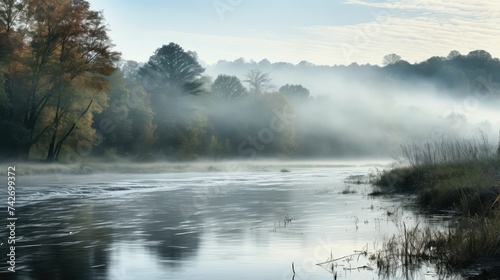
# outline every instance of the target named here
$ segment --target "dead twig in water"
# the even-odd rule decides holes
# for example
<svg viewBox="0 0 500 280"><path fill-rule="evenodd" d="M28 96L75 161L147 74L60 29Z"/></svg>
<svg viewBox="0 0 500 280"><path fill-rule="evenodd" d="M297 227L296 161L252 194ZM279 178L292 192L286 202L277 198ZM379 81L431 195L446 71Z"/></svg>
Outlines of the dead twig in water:
<svg viewBox="0 0 500 280"><path fill-rule="evenodd" d="M367 253L365 250L364 252L360 252L352 254L338 258L329 260L321 263L317 263L318 266L334 262L335 261L341 260L344 259L348 259L355 256L359 256L365 255L366 257Z"/></svg>

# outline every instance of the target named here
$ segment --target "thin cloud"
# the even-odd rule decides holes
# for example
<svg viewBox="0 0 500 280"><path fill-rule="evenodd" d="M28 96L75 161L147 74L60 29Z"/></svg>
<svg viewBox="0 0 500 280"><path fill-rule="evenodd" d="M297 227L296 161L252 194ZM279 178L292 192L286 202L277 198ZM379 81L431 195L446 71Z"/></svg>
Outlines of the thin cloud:
<svg viewBox="0 0 500 280"><path fill-rule="evenodd" d="M357 62L380 63L382 57L388 53L395 52L401 55L410 62L420 61L436 54L446 55L450 50L455 49L466 53L472 50L481 49L491 51L492 46L500 44L500 30L496 28L499 23L498 15L500 14L500 3L491 3L484 1L447 1L405 0L398 2L370 2L354 0L344 2L348 4L368 6L377 9L372 20L367 22L354 25L342 26L313 26L301 28L303 31L312 35L325 42L331 42L344 53L345 62Z"/></svg>
<svg viewBox="0 0 500 280"><path fill-rule="evenodd" d="M393 1L383 2L369 2L357 0L346 0L345 4L361 5L370 7L379 8L390 10L398 10L422 12L427 12L433 14L438 14L454 16L479 18L485 15L490 15L492 16L496 13L500 12L500 3L481 0L431 0L402 0L397 2Z"/></svg>
<svg viewBox="0 0 500 280"><path fill-rule="evenodd" d="M170 31L168 30L149 30L143 32L143 36L154 38L160 44L164 43L168 40L180 43L186 49L196 51L202 60L209 56L208 51L212 56L228 59L236 59L242 57L246 59L253 59L258 61L264 58L268 58L274 61L285 61L295 63L306 60L320 64L334 64L338 59L329 54L333 51L337 51L331 45L308 34L288 36L284 35L275 37L271 39L269 35L239 36L233 36L213 34ZM195 48L200 45L205 46L205 48ZM205 61L210 63L214 63L218 61ZM277 49L282 51L276 53Z"/></svg>
<svg viewBox="0 0 500 280"><path fill-rule="evenodd" d="M168 22L157 19L153 24L147 19L142 20L143 26L124 27L112 26L112 34L117 46L125 58L144 61L153 53L154 49L169 42L175 42L190 50L197 51L201 60L214 64L219 59L233 60L242 57L258 61L264 58L274 61L283 61L295 63L305 60L317 64L348 64L355 62L362 64L380 64L383 56L389 53L397 53L411 63L424 60L433 55L447 55L450 51L455 49L465 54L472 50L483 49L495 55L493 47L500 44L500 2L476 0L399 0L376 0L376 2L359 0L343 0L344 6L338 5L336 12L340 14L347 5L354 5L360 7L361 14L351 14L355 21L312 21L293 21L294 27L283 17L291 15L284 13L277 13L271 22L268 16L258 20L262 24L257 26L251 22L227 21L222 25L217 21L207 19L206 23L221 27L209 29L186 25L176 31L159 29L166 26L172 27ZM233 13L249 16L255 16L255 10L250 6L241 5ZM288 8L293 11L301 7L291 2ZM108 7L108 11L123 14L120 10L113 10ZM345 10L359 10L352 6ZM195 18L196 14L185 14ZM373 12L366 13L367 8ZM312 16L305 13L304 17ZM116 19L120 16L110 17Z"/></svg>

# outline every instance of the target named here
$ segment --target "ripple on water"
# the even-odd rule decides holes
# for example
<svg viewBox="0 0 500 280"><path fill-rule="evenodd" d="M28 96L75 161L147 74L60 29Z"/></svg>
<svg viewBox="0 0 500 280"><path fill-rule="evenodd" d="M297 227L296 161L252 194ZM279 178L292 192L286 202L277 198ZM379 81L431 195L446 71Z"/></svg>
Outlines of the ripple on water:
<svg viewBox="0 0 500 280"><path fill-rule="evenodd" d="M290 263L294 262L298 277L302 279L331 279L332 275L314 264L324 261L330 256L339 257L350 254L368 244L381 243L396 231L394 222L386 216L388 207L399 208L399 201L381 198L369 199L361 194L343 195L338 194L345 186L344 179L350 175L360 175L360 169L322 167L317 170L302 168L289 168L293 171L285 174L278 172L241 172L228 174L206 173L147 175L119 175L105 179L93 175L89 177L68 177L68 185L40 184L41 188L26 186L23 196L31 199L22 206L24 223L19 227L25 232L20 247L37 254L23 254L23 263L45 262L49 267L46 271L65 270L64 266L76 268L92 259L97 261L91 265L105 265L110 276L105 280L112 280L117 271L122 271L120 279L146 279L140 271L149 271L164 278L147 279L281 279L290 273ZM379 278L375 271L339 271L341 278L364 279ZM405 209L404 220L408 225L417 220L415 213ZM50 256L67 257L63 266ZM284 227L285 216L294 219ZM193 210L183 216L181 209ZM433 218L437 223L448 217ZM359 264L369 263L368 259L362 259ZM328 194L316 193L328 189ZM0 235L6 234L2 227Z"/></svg>

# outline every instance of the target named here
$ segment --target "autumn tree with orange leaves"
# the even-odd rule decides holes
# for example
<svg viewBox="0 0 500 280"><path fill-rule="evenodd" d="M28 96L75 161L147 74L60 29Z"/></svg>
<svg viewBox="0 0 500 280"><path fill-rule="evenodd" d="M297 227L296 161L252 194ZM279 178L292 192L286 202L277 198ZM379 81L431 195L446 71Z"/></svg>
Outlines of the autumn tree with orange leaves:
<svg viewBox="0 0 500 280"><path fill-rule="evenodd" d="M108 84L106 77L114 72L114 64L119 58L119 53L112 51L113 46L107 32L105 21L101 13L91 10L87 1L54 0L0 0L0 16L1 67L4 83L0 97L7 101L2 103L6 112L0 122L0 128L18 138L15 144L22 150L22 157L28 158L31 153L45 156L48 161L57 160L66 143L81 141L80 146L92 145L96 132L91 127L93 113L102 111L107 105L106 91ZM6 148L13 143L1 143ZM83 140L78 134L86 136Z"/></svg>

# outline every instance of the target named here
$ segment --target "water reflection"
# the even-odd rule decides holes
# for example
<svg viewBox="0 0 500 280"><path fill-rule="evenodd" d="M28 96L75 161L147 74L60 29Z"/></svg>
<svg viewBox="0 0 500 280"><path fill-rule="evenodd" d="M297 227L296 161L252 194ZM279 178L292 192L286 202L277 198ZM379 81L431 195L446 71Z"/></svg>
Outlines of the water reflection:
<svg viewBox="0 0 500 280"><path fill-rule="evenodd" d="M72 201L59 199L47 204L38 204L24 207L19 211L20 215L16 234L19 239L16 243L16 274L3 274L1 279L73 279L77 280L84 279L105 279L105 271L101 265L108 263L108 254L111 238L111 231L105 227L93 226L96 222L92 205L72 204Z"/></svg>
<svg viewBox="0 0 500 280"><path fill-rule="evenodd" d="M295 262L295 279L332 279L335 271L341 277L352 276L358 279L373 279L378 273L365 268L375 267L365 255L359 264L336 261L334 270L326 271L315 265L332 255L345 256L370 244L383 241L398 229L386 216L388 207L397 207L397 202L383 199L368 200L364 194L369 186L364 185L356 186L358 194L341 195L345 174L366 173L368 168L360 169L338 169L292 171L286 174L258 173L234 175L222 178L216 174L198 173L185 178L178 174L172 180L147 178L129 175L128 181L115 183L118 187L100 196L52 198L27 205L19 209L18 244L17 274L0 274L0 279L73 279L200 279L293 279L290 263ZM405 210L405 222L419 220L409 210ZM95 181L103 182L103 178L95 179L88 184L80 183L82 188L97 187ZM294 222L284 227L283 220L292 218ZM1 270L6 271L5 260L2 256ZM36 187L30 190L29 185L25 191L36 193ZM0 236L6 236L6 230L1 228ZM108 188L112 182L104 182ZM6 251L5 243L0 249Z"/></svg>

